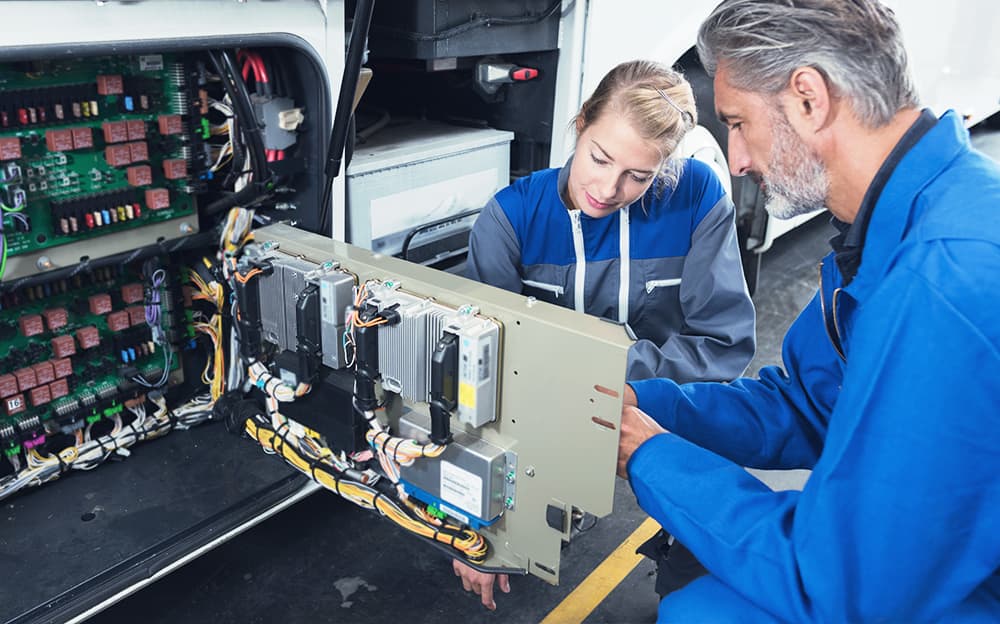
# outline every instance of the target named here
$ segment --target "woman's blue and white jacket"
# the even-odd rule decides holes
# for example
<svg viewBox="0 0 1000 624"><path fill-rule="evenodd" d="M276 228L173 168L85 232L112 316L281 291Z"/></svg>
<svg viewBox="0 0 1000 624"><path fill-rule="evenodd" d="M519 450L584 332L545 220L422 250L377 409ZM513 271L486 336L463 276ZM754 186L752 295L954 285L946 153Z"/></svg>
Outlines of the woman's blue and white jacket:
<svg viewBox="0 0 1000 624"><path fill-rule="evenodd" d="M739 376L751 360L755 349L754 309L745 285L735 230L733 205L715 174L705 162L685 160L675 189L658 189L656 184L637 202L610 215L596 219L566 207L562 199L570 168L542 170L519 180L497 193L480 214L471 234L466 276L511 291L615 321L625 318L638 339L629 352L627 379L665 377L680 382L703 380L729 380Z"/></svg>

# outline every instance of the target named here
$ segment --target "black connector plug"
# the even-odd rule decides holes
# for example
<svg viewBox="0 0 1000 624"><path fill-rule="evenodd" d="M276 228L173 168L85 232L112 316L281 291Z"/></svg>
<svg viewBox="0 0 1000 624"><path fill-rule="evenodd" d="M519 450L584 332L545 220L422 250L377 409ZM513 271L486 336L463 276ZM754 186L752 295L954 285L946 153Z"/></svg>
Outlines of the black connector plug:
<svg viewBox="0 0 1000 624"><path fill-rule="evenodd" d="M401 317L398 311L399 303L395 303L383 309L379 314L386 321L388 325L396 325L401 321Z"/></svg>

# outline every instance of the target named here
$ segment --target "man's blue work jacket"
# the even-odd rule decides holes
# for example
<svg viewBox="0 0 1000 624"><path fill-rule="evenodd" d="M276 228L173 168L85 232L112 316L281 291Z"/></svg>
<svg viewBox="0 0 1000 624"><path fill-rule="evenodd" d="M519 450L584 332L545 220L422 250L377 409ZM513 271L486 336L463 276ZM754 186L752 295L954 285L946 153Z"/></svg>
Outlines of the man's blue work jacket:
<svg viewBox="0 0 1000 624"><path fill-rule="evenodd" d="M652 437L635 452L627 468L640 505L696 555L712 574L665 598L660 608L661 621L919 622L1000 621L1000 192L1000 167L969 146L968 134L957 115L948 112L902 157L874 206L857 277L844 289L832 254L821 264L821 288L788 331L783 347L784 368L769 367L756 380L741 379L728 385L697 383L682 386L660 379L632 382L641 408L672 433ZM772 492L739 466L775 469L809 468L813 471L803 491Z"/></svg>

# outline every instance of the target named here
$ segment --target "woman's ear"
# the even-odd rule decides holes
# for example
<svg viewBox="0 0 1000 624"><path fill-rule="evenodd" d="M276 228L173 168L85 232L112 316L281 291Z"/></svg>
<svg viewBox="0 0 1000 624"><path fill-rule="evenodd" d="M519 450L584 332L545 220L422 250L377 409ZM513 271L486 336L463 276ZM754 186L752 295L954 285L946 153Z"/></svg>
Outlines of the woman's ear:
<svg viewBox="0 0 1000 624"><path fill-rule="evenodd" d="M578 138L582 133L584 129L584 120L582 114L577 114L574 124L576 131Z"/></svg>

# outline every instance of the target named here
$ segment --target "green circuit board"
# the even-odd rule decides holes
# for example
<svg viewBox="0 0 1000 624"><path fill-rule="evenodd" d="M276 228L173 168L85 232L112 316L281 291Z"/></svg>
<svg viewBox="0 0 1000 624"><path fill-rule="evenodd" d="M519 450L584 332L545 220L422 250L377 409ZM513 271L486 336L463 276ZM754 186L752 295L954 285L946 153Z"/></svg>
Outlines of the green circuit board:
<svg viewBox="0 0 1000 624"><path fill-rule="evenodd" d="M167 54L137 56L114 56L0 64L0 195L8 257L136 228L194 213L196 208L186 174L192 130L199 122L191 116L184 66L181 58Z"/></svg>
<svg viewBox="0 0 1000 624"><path fill-rule="evenodd" d="M177 371L181 360L169 344L155 344L146 317L150 301L160 301L156 306L164 331L176 342L190 335L184 321L182 303L177 301L179 290L170 279L152 291L148 280L132 267L115 266L6 293L0 297L0 439L0 452L11 455L45 443L46 436L65 434L121 412L125 403L148 390L132 380L137 374L152 382L160 378L164 370ZM61 353L56 340L71 342L73 354Z"/></svg>

